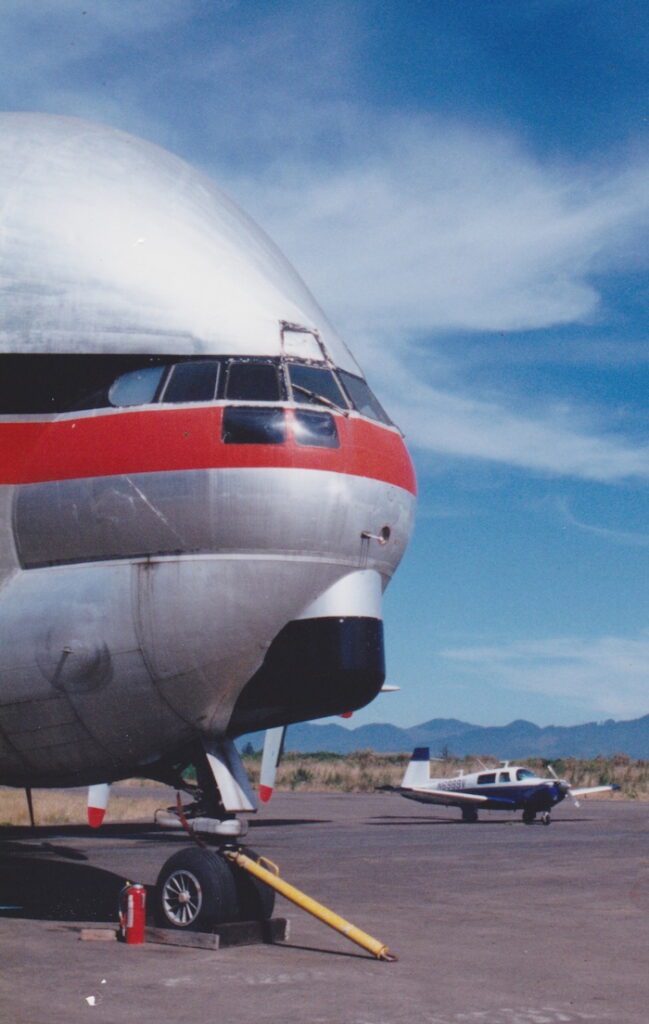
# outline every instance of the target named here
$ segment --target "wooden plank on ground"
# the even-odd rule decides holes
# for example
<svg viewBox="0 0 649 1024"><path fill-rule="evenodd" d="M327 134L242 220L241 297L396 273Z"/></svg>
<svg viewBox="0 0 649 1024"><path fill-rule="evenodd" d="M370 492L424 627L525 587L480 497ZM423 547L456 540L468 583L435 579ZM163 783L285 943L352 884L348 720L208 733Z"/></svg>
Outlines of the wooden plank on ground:
<svg viewBox="0 0 649 1024"><path fill-rule="evenodd" d="M178 929L166 929L148 926L145 930L145 941L151 943L216 950L220 945L219 935L211 933L188 932Z"/></svg>
<svg viewBox="0 0 649 1024"><path fill-rule="evenodd" d="M266 921L238 922L219 926L214 930L219 934L221 941L221 947L225 947L261 943L272 943L284 941L288 938L289 926L289 920L281 918L274 918Z"/></svg>
<svg viewBox="0 0 649 1024"><path fill-rule="evenodd" d="M281 918L275 918L267 921L233 922L217 926L213 933L187 932L180 929L167 929L152 927L147 927L145 931L145 941L152 943L215 950L221 948L261 943L272 943L287 940L289 931L289 920Z"/></svg>
<svg viewBox="0 0 649 1024"><path fill-rule="evenodd" d="M80 934L80 939L84 941L112 941L117 939L118 935L117 929L113 927L114 928L82 928Z"/></svg>

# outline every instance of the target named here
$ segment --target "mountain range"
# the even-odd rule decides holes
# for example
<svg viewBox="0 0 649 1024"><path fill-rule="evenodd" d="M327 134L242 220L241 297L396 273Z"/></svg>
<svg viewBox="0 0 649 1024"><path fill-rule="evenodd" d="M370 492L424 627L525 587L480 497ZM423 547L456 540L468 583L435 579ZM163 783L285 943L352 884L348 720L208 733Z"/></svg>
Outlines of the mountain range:
<svg viewBox="0 0 649 1024"><path fill-rule="evenodd" d="M592 722L581 725L540 727L526 720L516 720L504 726L477 726L459 720L436 718L409 728L402 728L389 724L373 724L350 728L335 724L299 723L288 727L285 750L297 752L329 752L341 754L370 749L378 753L408 752L416 746L429 746L432 757L444 753L449 756L488 755L504 758L542 757L546 758L569 757L589 758L623 753L637 759L649 759L649 714L635 720ZM240 749L249 742L258 750L263 744L263 733L243 735L238 742Z"/></svg>

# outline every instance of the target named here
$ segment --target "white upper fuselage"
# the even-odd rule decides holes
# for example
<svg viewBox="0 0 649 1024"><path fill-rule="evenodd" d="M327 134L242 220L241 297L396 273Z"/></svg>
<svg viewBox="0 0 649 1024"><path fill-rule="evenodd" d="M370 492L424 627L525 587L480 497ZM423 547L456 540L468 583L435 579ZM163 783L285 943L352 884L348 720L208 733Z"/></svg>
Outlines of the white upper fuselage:
<svg viewBox="0 0 649 1024"><path fill-rule="evenodd" d="M73 352L280 355L280 320L317 329L335 365L359 374L359 366L295 271L270 239L208 178L171 153L122 132L73 118L25 113L0 113L0 268L3 302L0 318L0 352ZM307 337L303 355L311 359L322 357Z"/></svg>

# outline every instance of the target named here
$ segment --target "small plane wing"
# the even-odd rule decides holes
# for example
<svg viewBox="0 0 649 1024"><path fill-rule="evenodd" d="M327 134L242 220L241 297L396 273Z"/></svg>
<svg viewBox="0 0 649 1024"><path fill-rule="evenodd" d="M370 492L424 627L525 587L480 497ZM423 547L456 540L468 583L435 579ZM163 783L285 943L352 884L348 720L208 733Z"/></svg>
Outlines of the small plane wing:
<svg viewBox="0 0 649 1024"><path fill-rule="evenodd" d="M465 793L460 791L413 787L399 790L404 797L420 801L451 806L478 806L487 802L498 803L508 807L514 804L513 800L492 796L487 796Z"/></svg>
<svg viewBox="0 0 649 1024"><path fill-rule="evenodd" d="M609 792L619 789L619 786L615 785L602 785L602 786L579 788L571 788L570 791L571 795L576 796L582 796L592 794L594 793Z"/></svg>

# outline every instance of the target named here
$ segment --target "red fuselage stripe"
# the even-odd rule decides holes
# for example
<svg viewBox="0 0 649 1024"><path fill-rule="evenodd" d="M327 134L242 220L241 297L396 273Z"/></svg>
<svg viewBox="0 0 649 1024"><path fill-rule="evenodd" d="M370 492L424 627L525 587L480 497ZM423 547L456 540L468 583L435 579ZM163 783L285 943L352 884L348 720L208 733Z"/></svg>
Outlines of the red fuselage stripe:
<svg viewBox="0 0 649 1024"><path fill-rule="evenodd" d="M254 444L224 444L221 438L223 406L169 409L162 408L85 416L48 421L5 421L0 423L0 484L23 484L59 480L166 471L227 468L291 468L321 470L376 479L416 493L416 482L412 463L402 437L394 431L360 418L335 416L341 445L337 448L306 447L296 444L290 429L287 442L280 445Z"/></svg>

